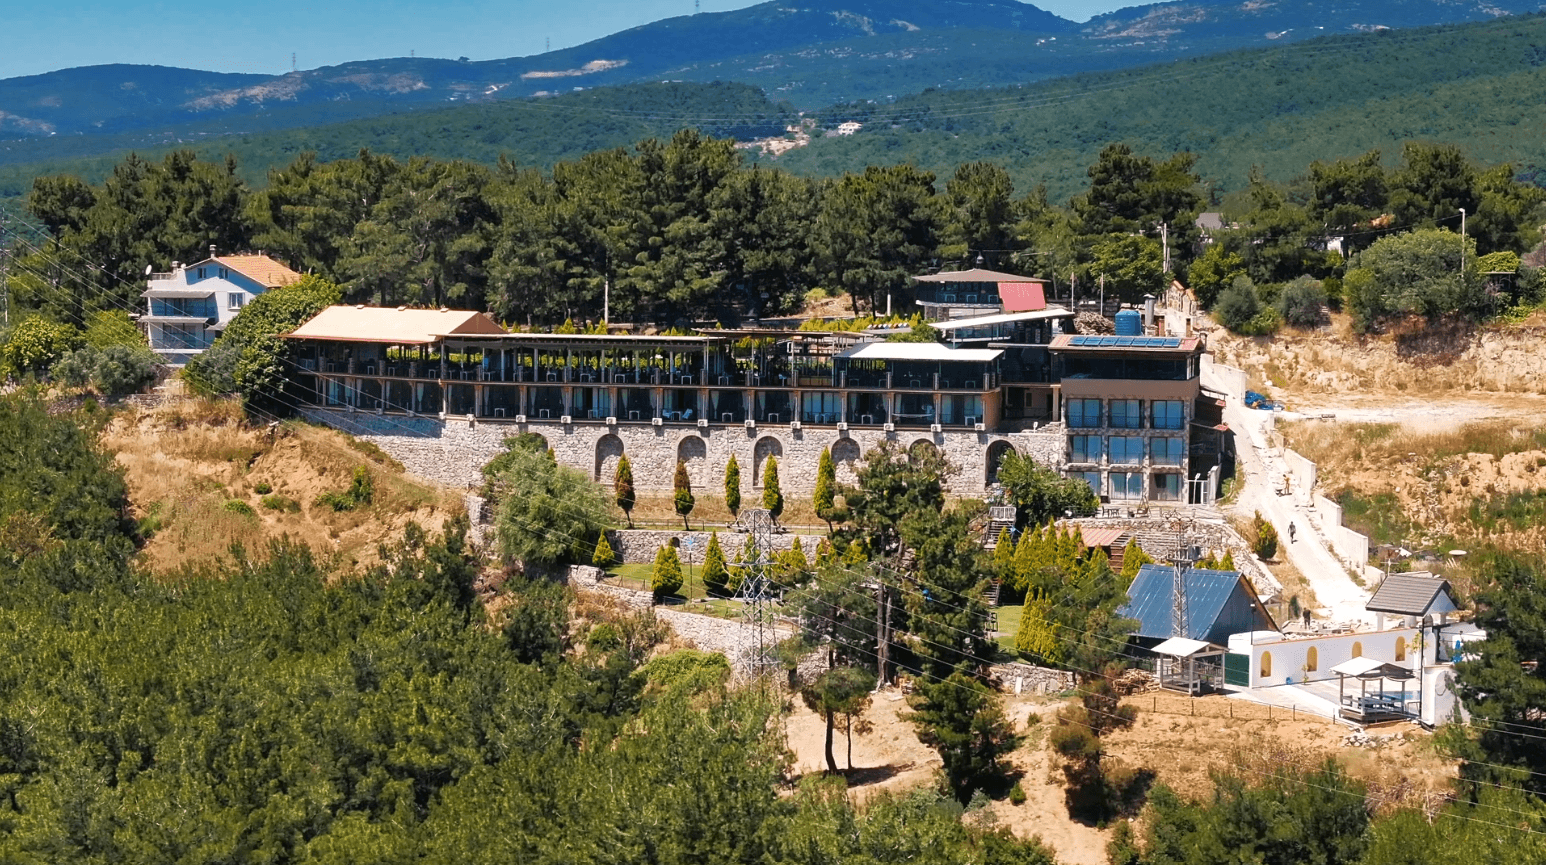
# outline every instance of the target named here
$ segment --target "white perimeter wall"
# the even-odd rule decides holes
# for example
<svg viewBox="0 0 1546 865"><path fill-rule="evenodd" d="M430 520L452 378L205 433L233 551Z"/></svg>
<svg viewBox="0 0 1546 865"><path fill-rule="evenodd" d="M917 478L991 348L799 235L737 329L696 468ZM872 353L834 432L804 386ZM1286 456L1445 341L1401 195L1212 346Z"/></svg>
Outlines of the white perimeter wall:
<svg viewBox="0 0 1546 865"><path fill-rule="evenodd" d="M1352 658L1354 643L1361 643L1361 656L1417 669L1421 655L1416 644L1418 633L1417 628L1398 628L1382 631L1310 637L1276 642L1262 642L1247 646L1251 657L1250 686L1255 687L1285 684L1286 677L1294 682L1333 680L1339 678L1329 671L1334 666ZM1311 646L1317 650L1317 670L1304 672ZM1406 658L1402 661L1396 661L1396 645L1398 638L1406 641ZM1262 676L1262 658L1265 653L1271 655L1271 673L1266 676Z"/></svg>

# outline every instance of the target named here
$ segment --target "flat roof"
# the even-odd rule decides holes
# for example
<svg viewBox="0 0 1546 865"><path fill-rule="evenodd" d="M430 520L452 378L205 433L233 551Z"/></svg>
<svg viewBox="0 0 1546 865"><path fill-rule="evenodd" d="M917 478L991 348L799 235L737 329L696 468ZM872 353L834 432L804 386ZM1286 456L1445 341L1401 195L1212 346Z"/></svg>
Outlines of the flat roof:
<svg viewBox="0 0 1546 865"><path fill-rule="evenodd" d="M507 331L482 312L444 309L415 309L336 305L327 308L286 336L290 338L336 341L354 341L393 344L425 344L437 342L446 336L489 335L503 335Z"/></svg>
<svg viewBox="0 0 1546 865"><path fill-rule="evenodd" d="M142 297L157 299L200 299L209 297L214 294L215 288L152 288L142 293Z"/></svg>
<svg viewBox="0 0 1546 865"><path fill-rule="evenodd" d="M1180 658L1187 658L1201 655L1214 654L1225 654L1226 648L1208 642L1181 637L1172 637L1159 644L1152 649L1153 653Z"/></svg>
<svg viewBox="0 0 1546 865"><path fill-rule="evenodd" d="M1064 308L1054 306L1039 310L988 315L952 319L927 323L936 330L947 331L963 328L986 326L1024 321L1072 317L1076 314Z"/></svg>
<svg viewBox="0 0 1546 865"><path fill-rule="evenodd" d="M1329 672L1342 676L1369 679L1388 678L1405 679L1413 677L1411 670L1394 664L1360 656L1349 659L1330 668Z"/></svg>
<svg viewBox="0 0 1546 865"><path fill-rule="evenodd" d="M933 283L952 283L973 282L996 283L1004 282L1017 283L1047 283L1047 280L977 268L962 271L946 272L914 277L915 281Z"/></svg>
<svg viewBox="0 0 1546 865"><path fill-rule="evenodd" d="M995 349L956 349L937 343L871 342L849 348L837 354L838 358L866 360L906 360L972 362L989 362L1000 356L1003 350Z"/></svg>

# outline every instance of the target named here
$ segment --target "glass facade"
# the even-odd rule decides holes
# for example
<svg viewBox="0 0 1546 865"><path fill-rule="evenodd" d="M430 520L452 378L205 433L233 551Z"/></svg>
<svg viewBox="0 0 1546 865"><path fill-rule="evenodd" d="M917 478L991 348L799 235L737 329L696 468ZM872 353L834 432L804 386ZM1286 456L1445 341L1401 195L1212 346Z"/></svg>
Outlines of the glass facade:
<svg viewBox="0 0 1546 865"><path fill-rule="evenodd" d="M1151 440L1151 460L1154 465L1181 466L1184 454L1184 439L1177 437L1168 437L1156 437Z"/></svg>
<svg viewBox="0 0 1546 865"><path fill-rule="evenodd" d="M1182 475L1171 473L1157 473L1152 476L1154 491L1154 499L1160 501L1179 501L1181 497Z"/></svg>
<svg viewBox="0 0 1546 865"><path fill-rule="evenodd" d="M1111 436L1108 442L1108 451L1111 464L1132 465L1142 464L1144 456L1144 439L1137 436Z"/></svg>
<svg viewBox="0 0 1546 865"><path fill-rule="evenodd" d="M1110 419L1109 426L1116 428L1139 429L1142 425L1142 401L1134 399L1112 399L1110 403Z"/></svg>
<svg viewBox="0 0 1546 865"><path fill-rule="evenodd" d="M1117 472L1109 472L1110 490L1110 499L1114 501L1121 500L1137 500L1143 498L1143 472Z"/></svg>
<svg viewBox="0 0 1546 865"><path fill-rule="evenodd" d="M1157 400L1152 403L1153 411L1153 417L1152 424L1154 429L1182 429L1185 421L1184 412L1184 403L1179 400Z"/></svg>
<svg viewBox="0 0 1546 865"><path fill-rule="evenodd" d="M1070 445L1070 461L1076 463L1097 463L1101 460L1103 448L1103 438L1096 435L1074 435L1069 437Z"/></svg>
<svg viewBox="0 0 1546 865"><path fill-rule="evenodd" d="M1101 399L1071 399L1067 401L1068 421L1070 427L1079 428L1095 428L1101 426Z"/></svg>

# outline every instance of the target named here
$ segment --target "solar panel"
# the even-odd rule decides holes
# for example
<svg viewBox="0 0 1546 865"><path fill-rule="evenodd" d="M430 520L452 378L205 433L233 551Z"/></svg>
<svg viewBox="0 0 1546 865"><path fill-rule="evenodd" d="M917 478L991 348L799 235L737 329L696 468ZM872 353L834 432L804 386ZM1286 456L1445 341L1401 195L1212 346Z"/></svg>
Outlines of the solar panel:
<svg viewBox="0 0 1546 865"><path fill-rule="evenodd" d="M1118 344L1119 337L1108 337L1101 337L1101 342L1099 343L1103 346L1114 346Z"/></svg>
<svg viewBox="0 0 1546 865"><path fill-rule="evenodd" d="M1076 335L1071 338L1069 344L1073 346L1083 346L1085 343L1086 337L1081 335Z"/></svg>
<svg viewBox="0 0 1546 865"><path fill-rule="evenodd" d="M1143 339L1138 337L1121 337L1117 339L1116 345L1124 347L1129 346L1137 345L1136 340Z"/></svg>

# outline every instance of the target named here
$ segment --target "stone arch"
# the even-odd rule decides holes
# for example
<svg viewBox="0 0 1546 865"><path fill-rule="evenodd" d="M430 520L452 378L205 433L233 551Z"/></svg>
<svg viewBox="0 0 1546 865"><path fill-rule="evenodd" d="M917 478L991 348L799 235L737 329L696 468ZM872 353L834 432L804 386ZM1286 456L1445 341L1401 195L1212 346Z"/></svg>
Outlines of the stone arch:
<svg viewBox="0 0 1546 865"><path fill-rule="evenodd" d="M1395 650L1395 661L1405 661L1407 652L1407 643L1404 637L1398 637L1396 641Z"/></svg>
<svg viewBox="0 0 1546 865"><path fill-rule="evenodd" d="M1306 652L1305 672L1318 672L1318 652L1316 646L1310 646Z"/></svg>
<svg viewBox="0 0 1546 865"><path fill-rule="evenodd" d="M849 484L857 484L857 467L862 458L860 446L853 439L844 437L834 442L830 449L837 479L840 483Z"/></svg>
<svg viewBox="0 0 1546 865"><path fill-rule="evenodd" d="M1363 657L1363 645L1361 641L1356 641L1352 644L1351 657L1356 658Z"/></svg>
<svg viewBox="0 0 1546 865"><path fill-rule="evenodd" d="M594 462L595 480L602 483L609 483L613 480L617 464L620 458L624 453L624 445L621 439L615 435L610 433L604 435L597 441ZM636 487L638 480L636 475L635 480Z"/></svg>
<svg viewBox="0 0 1546 865"><path fill-rule="evenodd" d="M689 479L695 492L700 494L709 482L705 474L707 461L706 444L699 435L689 435L683 437L678 443L676 451L677 460L686 465Z"/></svg>
<svg viewBox="0 0 1546 865"><path fill-rule="evenodd" d="M1018 453L1011 443L1006 440L999 440L991 443L986 451L985 468L985 484L989 486L997 483L999 467L1001 462L1006 454L1012 452Z"/></svg>
<svg viewBox="0 0 1546 865"><path fill-rule="evenodd" d="M1270 651L1265 651L1261 654L1260 661L1260 677L1266 679L1272 675L1272 657Z"/></svg>
<svg viewBox="0 0 1546 865"><path fill-rule="evenodd" d="M754 446L753 457L753 488L761 488L766 459L771 456L781 460L783 456L782 442L777 438L770 435L758 439Z"/></svg>
<svg viewBox="0 0 1546 865"><path fill-rule="evenodd" d="M907 451L910 455L916 452L920 449L924 449L936 455L939 453L938 447L932 440L925 438L920 438L915 440L908 446Z"/></svg>

